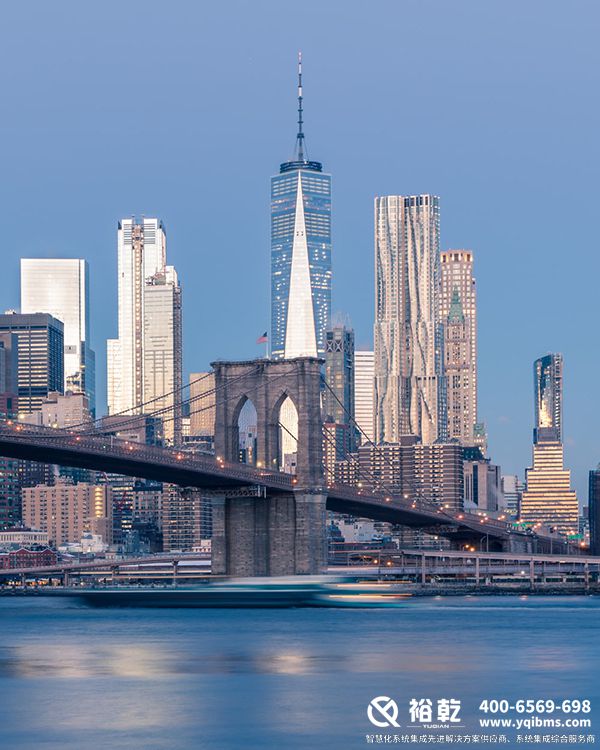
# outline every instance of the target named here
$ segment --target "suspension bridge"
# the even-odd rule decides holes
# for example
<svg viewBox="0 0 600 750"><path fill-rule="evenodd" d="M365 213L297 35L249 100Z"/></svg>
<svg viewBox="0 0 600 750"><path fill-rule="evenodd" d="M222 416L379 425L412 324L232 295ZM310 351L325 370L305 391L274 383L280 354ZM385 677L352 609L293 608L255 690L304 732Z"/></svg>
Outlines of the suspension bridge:
<svg viewBox="0 0 600 750"><path fill-rule="evenodd" d="M407 526L450 539L454 548L470 544L480 548L484 538L488 550L565 553L566 541L513 528L510 523L452 510L431 502L396 494L364 477L366 488L325 482L323 467L323 426L321 412L321 359L306 357L289 360L259 360L213 363L214 387L193 398L183 399L180 393L173 393L173 406L151 411L152 401L118 416L131 416L131 424L139 423L140 414L159 416L167 422L187 403L192 413L215 409L215 455L201 454L174 447L160 447L120 439L102 429L102 422L86 422L63 429L38 427L11 420L0 421L0 452L2 456L121 474L201 489L211 500L213 513L212 572L218 574L243 575L281 575L322 572L326 565L326 510ZM296 475L280 472L282 429L279 412L286 398L294 403L298 417ZM257 430L255 466L239 462L239 415L248 400L256 409ZM128 425L127 419L119 424L120 431ZM202 398L210 402L200 406Z"/></svg>

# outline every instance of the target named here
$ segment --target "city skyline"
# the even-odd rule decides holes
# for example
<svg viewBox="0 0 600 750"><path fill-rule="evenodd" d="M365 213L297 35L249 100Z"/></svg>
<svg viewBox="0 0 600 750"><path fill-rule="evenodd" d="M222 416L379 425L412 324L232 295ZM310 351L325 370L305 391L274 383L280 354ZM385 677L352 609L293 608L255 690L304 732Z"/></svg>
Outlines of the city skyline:
<svg viewBox="0 0 600 750"><path fill-rule="evenodd" d="M584 223L545 222L563 185L578 184L584 203L594 192L586 192L587 165L596 153L583 89L568 88L568 104L555 111L550 92L576 70L591 75L581 59L593 53L588 33L567 59L556 42L556 28L573 29L577 21L555 6L546 6L544 19L525 9L519 30L513 32L513 54L507 62L500 39L507 21L492 9L474 9L487 18L480 40L473 40L446 8L427 18L430 29L455 29L465 54L443 42L420 71L421 82L408 82L402 101L420 101L425 108L398 129L396 103L390 101L384 117L364 117L367 111L381 112L377 104L420 39L423 14L414 7L401 18L416 34L396 64L382 48L372 51L372 59L344 54L358 39L334 34L328 47L309 29L318 11L308 3L306 18L294 29L267 41L268 56L253 55L237 31L225 47L232 60L220 73L201 74L196 59L215 51L205 34L205 49L177 56L168 45L162 67L150 62L148 72L166 90L176 73L189 91L199 79L202 107L172 88L162 112L124 97L129 84L140 77L122 55L101 71L94 68L97 50L76 47L57 25L54 32L66 52L52 53L59 70L66 69L68 49L76 54L87 81L71 127L31 78L29 68L18 70L15 85L32 93L24 104L9 85L7 95L20 136L10 122L3 125L21 169L35 159L36 185L26 190L9 153L6 170L12 185L4 205L10 216L6 278L2 292L6 307L18 307L16 282L19 256L88 257L92 273L93 345L100 356L104 339L114 333L113 229L115 218L132 213L162 216L170 228L175 262L186 285L198 278L198 301L191 304L186 324L186 372L204 369L212 356L254 356L254 338L268 326L267 304L249 305L251 294L268 294L268 177L274 161L291 150L289 112L294 110L293 71L296 50L301 46L309 79L310 150L322 158L336 178L334 257L336 276L333 309L350 310L358 347L370 347L371 292L360 294L372 274L370 205L374 192L434 192L442 197L442 247L472 247L476 250L480 308L480 412L488 427L491 453L505 471L522 475L530 453L530 360L547 350L560 350L565 356L565 447L568 463L577 473L578 492L583 496L589 467L596 465L600 450L586 413L596 404L590 375L595 366L581 340L572 340L572 318L587 320L584 305L592 296L576 263L563 267L562 282L569 305L531 307L528 303L533 277L542 288L552 288L552 270L566 246L573 247L584 265L591 246ZM227 279L236 263L242 273L231 281L231 295L242 302L223 311L222 327L197 326L209 304L220 296L208 278ZM238 164L246 164L238 186L243 196L238 226L223 234L226 188ZM526 80L528 96L539 106L522 108L518 125L513 118L513 73ZM532 29L545 28L539 43L546 69L522 65ZM52 98L69 112L68 95L78 73L71 71ZM183 108L190 124L175 142L169 113ZM576 117L579 135L567 161L558 145L570 132ZM347 11L356 28L370 28L368 16L355 6ZM401 149L397 137L409 127L415 144L428 144L428 148ZM435 118L418 91L432 86L435 73ZM44 134L31 134L39 106L47 109ZM138 142L158 155L158 163L145 165ZM132 159L127 179L118 175L124 152ZM509 194L513 210L510 222L499 219ZM236 92L235 103L216 93L216 84ZM259 106L242 122L237 114L252 101ZM117 137L108 125L118 108L121 126ZM240 86L240 63L247 64L248 86ZM471 64L472 54L484 59L480 74ZM104 382L98 376L99 408L102 412ZM320 28L332 33L332 19L326 14ZM26 240L18 229L29 216ZM140 124L140 107L153 114ZM97 98L106 105L106 115L96 109ZM19 58L19 51L9 45L4 52ZM48 72L35 67L45 86ZM79 169L83 158L89 159L89 171ZM153 29L155 22L146 17L141 24ZM180 13L173 18L185 35ZM391 26L401 13L390 10ZM513 176L518 169L522 180L515 186ZM165 179L150 179L159 169ZM120 35L110 24L105 33ZM71 137L83 128L87 137ZM60 174L52 159L60 157ZM94 174L95 189L85 175ZM19 24L19 10L10 9Z"/></svg>

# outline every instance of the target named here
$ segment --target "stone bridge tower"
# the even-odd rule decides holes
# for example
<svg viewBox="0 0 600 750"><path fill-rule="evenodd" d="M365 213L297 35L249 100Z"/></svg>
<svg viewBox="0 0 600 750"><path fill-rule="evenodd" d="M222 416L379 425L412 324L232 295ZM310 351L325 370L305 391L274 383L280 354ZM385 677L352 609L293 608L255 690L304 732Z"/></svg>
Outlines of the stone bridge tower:
<svg viewBox="0 0 600 750"><path fill-rule="evenodd" d="M214 362L216 398L215 453L231 463L239 459L239 415L245 403L250 400L256 408L257 422L256 466L278 471L280 458L280 409L287 397L294 403L298 416L296 479L293 490L286 494L269 492L266 497L242 497L227 493L213 499L212 573L242 576L267 575L313 574L323 572L326 562L325 491L323 469L323 443L320 398L321 360L312 356L287 360L259 360L240 362Z"/></svg>

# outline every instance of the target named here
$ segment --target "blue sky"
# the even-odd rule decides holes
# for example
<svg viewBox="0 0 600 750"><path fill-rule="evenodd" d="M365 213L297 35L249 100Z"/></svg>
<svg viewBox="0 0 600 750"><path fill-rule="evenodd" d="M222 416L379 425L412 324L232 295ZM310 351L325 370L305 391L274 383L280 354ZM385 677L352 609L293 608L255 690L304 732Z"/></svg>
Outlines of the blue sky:
<svg viewBox="0 0 600 750"><path fill-rule="evenodd" d="M105 400L105 338L116 335L116 227L119 216L158 215L167 223L169 260L177 267L184 289L185 371L204 369L213 358L244 358L262 354L254 342L269 324L269 177L292 152L295 130L295 57L303 49L306 134L310 157L321 160L334 179L334 309L350 314L360 345L371 345L373 316L373 199L376 194L434 192L441 197L442 247L469 247L475 252L479 302L480 416L488 425L491 456L508 472L522 474L531 456L532 360L548 351L561 351L565 359L565 426L567 461L574 471L580 499L587 499L587 470L600 462L597 323L598 269L597 209L600 51L596 41L600 10L596 0L457 0L307 1L163 2L37 0L5 5L0 33L0 204L2 215L3 274L0 278L0 306L18 307L18 261L20 257L84 257L90 261L93 342L97 352L100 402Z"/></svg>

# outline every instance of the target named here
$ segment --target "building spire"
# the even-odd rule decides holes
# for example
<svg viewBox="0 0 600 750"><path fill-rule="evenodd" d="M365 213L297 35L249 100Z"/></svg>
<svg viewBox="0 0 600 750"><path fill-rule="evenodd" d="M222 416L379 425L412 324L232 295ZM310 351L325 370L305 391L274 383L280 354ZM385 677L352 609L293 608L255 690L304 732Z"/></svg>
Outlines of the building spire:
<svg viewBox="0 0 600 750"><path fill-rule="evenodd" d="M305 161L304 150L303 116L303 104L302 81L302 54L299 50L298 57L298 131L296 141L296 159L301 162Z"/></svg>

